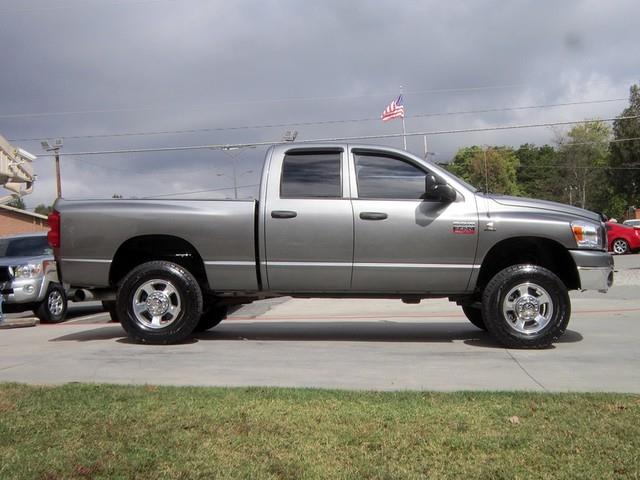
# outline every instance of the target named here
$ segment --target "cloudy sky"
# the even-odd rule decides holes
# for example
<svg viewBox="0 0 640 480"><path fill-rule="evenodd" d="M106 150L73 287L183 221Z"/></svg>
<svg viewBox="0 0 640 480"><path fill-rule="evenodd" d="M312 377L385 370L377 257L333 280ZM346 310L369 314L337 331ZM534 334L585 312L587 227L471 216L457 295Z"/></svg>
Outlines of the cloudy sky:
<svg viewBox="0 0 640 480"><path fill-rule="evenodd" d="M620 113L628 102L611 100L626 98L631 84L640 82L640 3L636 0L431 1L343 0L322 1L108 0L0 0L0 60L0 133L17 146L42 155L39 139L63 137L65 152L277 141L285 130L298 129L300 139L399 133L400 121L382 122L377 118L386 105L404 88L407 132L419 132L612 117ZM156 195L227 188L233 185L231 164L236 162L240 198L255 194L263 148L226 152L207 150L197 151L62 157L63 195L68 198ZM449 161L458 148L475 144L519 145L526 142L543 143L553 141L551 128L428 136L435 161ZM34 193L24 199L29 207L54 201L53 159L41 157L35 163L38 179ZM190 194L189 198L233 197L233 189ZM509 110L500 109L588 101L601 103ZM408 138L409 150L421 154L424 140L419 136ZM402 139L387 139L379 142L401 147ZM457 113L498 108L493 112Z"/></svg>

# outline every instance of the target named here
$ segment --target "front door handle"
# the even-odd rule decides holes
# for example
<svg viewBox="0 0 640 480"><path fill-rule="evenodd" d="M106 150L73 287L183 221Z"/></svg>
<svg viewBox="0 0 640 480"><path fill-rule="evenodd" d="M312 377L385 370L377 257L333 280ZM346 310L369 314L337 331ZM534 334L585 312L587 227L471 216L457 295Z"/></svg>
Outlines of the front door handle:
<svg viewBox="0 0 640 480"><path fill-rule="evenodd" d="M286 219L289 218L294 218L297 216L297 212L293 211L281 210L275 210L271 212L271 217L274 218Z"/></svg>
<svg viewBox="0 0 640 480"><path fill-rule="evenodd" d="M388 218L388 216L386 213L378 212L361 212L359 215L360 218L364 220L383 220Z"/></svg>

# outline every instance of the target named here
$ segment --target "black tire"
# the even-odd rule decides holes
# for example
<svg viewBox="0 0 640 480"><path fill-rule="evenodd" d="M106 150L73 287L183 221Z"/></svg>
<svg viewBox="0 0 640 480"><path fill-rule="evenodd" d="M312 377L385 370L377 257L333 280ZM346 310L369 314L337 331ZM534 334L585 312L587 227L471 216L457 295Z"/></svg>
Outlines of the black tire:
<svg viewBox="0 0 640 480"><path fill-rule="evenodd" d="M38 304L34 310L35 315L39 318L42 323L49 323L53 324L63 322L66 318L68 302L64 289L59 284L51 283L48 288L45 298Z"/></svg>
<svg viewBox="0 0 640 480"><path fill-rule="evenodd" d="M102 301L102 305L104 309L107 313L109 313L111 320L111 322L119 322L119 319L117 315L117 309L116 302L114 301Z"/></svg>
<svg viewBox="0 0 640 480"><path fill-rule="evenodd" d="M202 313L203 299L199 284L190 272L181 266L167 261L151 261L138 266L125 277L118 290L116 302L117 316L128 335L133 341L152 344L170 344L179 342L191 335L199 321ZM134 299L139 306L138 310L134 308Z"/></svg>
<svg viewBox="0 0 640 480"><path fill-rule="evenodd" d="M547 348L564 333L570 319L571 307L567 289L561 280L550 270L536 265L514 265L499 272L494 276L484 289L482 303L482 312L487 329L498 342L509 348ZM528 315L535 315L540 321L530 319ZM515 314L517 309L521 314ZM526 292L523 296L520 291Z"/></svg>
<svg viewBox="0 0 640 480"><path fill-rule="evenodd" d="M613 240L611 244L612 246L612 252L616 254L622 255L630 253L630 246L628 242L624 239L623 238L620 238Z"/></svg>
<svg viewBox="0 0 640 480"><path fill-rule="evenodd" d="M482 312L481 308L477 308L469 306L462 306L462 310L467 318L472 324L478 328L486 331L487 329L484 320L482 316Z"/></svg>
<svg viewBox="0 0 640 480"><path fill-rule="evenodd" d="M222 306L212 305L205 309L195 329L196 332L203 332L211 329L215 327L223 321L227 316L228 310L227 306Z"/></svg>

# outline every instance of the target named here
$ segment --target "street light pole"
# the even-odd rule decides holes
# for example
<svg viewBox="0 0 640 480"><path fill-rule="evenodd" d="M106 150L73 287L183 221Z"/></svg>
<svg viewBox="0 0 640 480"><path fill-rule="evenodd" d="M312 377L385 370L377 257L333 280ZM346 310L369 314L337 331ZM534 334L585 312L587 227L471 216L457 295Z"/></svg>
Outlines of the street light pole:
<svg viewBox="0 0 640 480"><path fill-rule="evenodd" d="M41 141L41 146L45 151L54 153L55 160L56 182L56 188L57 198L61 198L62 196L61 182L60 163L60 157L59 152L63 145L63 139L57 139L53 142L53 146L48 140Z"/></svg>
<svg viewBox="0 0 640 480"><path fill-rule="evenodd" d="M62 198L61 181L60 166L59 153L59 149L55 149L55 156L56 178L57 198Z"/></svg>

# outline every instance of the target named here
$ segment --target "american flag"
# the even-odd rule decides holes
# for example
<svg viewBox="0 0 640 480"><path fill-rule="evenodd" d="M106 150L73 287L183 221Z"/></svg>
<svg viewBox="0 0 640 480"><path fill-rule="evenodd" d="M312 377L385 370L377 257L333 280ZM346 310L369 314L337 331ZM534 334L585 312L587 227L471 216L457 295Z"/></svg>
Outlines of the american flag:
<svg viewBox="0 0 640 480"><path fill-rule="evenodd" d="M386 121L397 118L404 118L403 94L400 94L397 99L391 102L382 113L381 118L384 121Z"/></svg>

